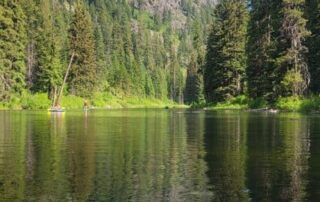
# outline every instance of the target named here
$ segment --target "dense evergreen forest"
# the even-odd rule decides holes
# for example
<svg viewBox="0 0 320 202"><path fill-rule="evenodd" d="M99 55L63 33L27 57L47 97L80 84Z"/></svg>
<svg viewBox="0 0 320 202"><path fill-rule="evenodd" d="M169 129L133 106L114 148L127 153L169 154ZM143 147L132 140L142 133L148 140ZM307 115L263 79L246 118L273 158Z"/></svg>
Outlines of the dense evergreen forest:
<svg viewBox="0 0 320 202"><path fill-rule="evenodd" d="M249 1L243 0L221 0L215 9L213 26L212 31L208 39L206 62L204 66L204 72L205 94L207 101L214 102L226 101L242 94L248 94L249 97L256 100L263 100L269 103L275 103L279 98L288 97L300 97L308 95L316 95L319 91L320 50L319 41L320 32L319 28L320 18L320 1L316 0L253 0Z"/></svg>
<svg viewBox="0 0 320 202"><path fill-rule="evenodd" d="M67 81L66 93L90 99L96 92L107 92L117 96L137 96L154 98L162 100L167 99L182 103L186 94L187 99L193 99L193 92L185 91L185 86L192 86L194 80L198 80L200 85L201 77L194 68L200 68L204 55L204 46L208 28L212 21L213 0L195 2L191 0L171 1L158 1L152 2L140 0L93 0L87 1L65 0L1 0L0 7L0 101L9 101L18 97L25 93L47 93L52 100L62 84L63 79L72 53L74 57Z"/></svg>
<svg viewBox="0 0 320 202"><path fill-rule="evenodd" d="M46 93L50 99L54 99L61 87L71 56L74 55L64 94L74 95L84 98L92 98L98 93L107 93L116 96L134 96L164 100L170 100L180 103L214 103L227 101L241 95L246 95L255 100L263 100L271 104L281 97L314 95L320 92L319 80L320 74L320 0L219 0L200 0L196 1L188 0L150 1L144 0L3 0L0 3L0 102L10 102L27 94Z"/></svg>

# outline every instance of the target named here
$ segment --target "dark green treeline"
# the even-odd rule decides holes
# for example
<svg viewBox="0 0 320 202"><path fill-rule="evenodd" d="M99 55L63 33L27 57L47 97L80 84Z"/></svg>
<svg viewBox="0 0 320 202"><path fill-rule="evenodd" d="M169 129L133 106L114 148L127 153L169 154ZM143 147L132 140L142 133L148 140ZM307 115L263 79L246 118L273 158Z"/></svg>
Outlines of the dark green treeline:
<svg viewBox="0 0 320 202"><path fill-rule="evenodd" d="M241 94L246 93L252 98L262 98L270 102L275 101L278 97L297 96L302 96L319 92L319 86L317 81L319 78L319 64L318 56L320 52L319 49L319 1L291 0L279 0L275 1L265 0L237 1L233 0L223 0L216 6L213 27L208 40L207 53L204 70L205 92L208 102L214 102L224 101Z"/></svg>
<svg viewBox="0 0 320 202"><path fill-rule="evenodd" d="M0 6L0 102L10 101L20 97L25 93L47 93L51 99L58 92L72 54L75 54L73 63L67 83L66 93L83 97L91 97L97 92L106 92L118 95L137 96L172 100L182 102L187 95L187 102L199 101L202 95L202 79L200 71L204 55L204 45L207 34L207 25L211 24L212 2L209 6L201 2L195 2L188 0L181 1L177 8L171 8L168 3L166 8L157 10L157 6L151 7L147 1L93 0L2 0ZM191 81L196 80L196 88L192 81L185 90L186 80Z"/></svg>
<svg viewBox="0 0 320 202"><path fill-rule="evenodd" d="M245 51L247 27L248 15L247 1L240 0L225 0L218 4L215 10L213 28L208 40L206 63L204 74L205 90L205 94L207 101L211 102L227 100L241 94L243 90L243 79L246 63L246 56Z"/></svg>
<svg viewBox="0 0 320 202"><path fill-rule="evenodd" d="M280 97L316 94L320 92L318 81L320 69L318 58L320 53L319 44L319 0L240 0L222 0L213 8L203 3L184 0L175 8L170 8L170 3L164 3L165 8L161 9L145 1L93 0L88 1L46 0L2 0L0 6L0 101L7 102L19 98L26 93L47 93L51 99L59 90L71 56L74 52L75 56L67 83L66 93L83 97L92 97L97 92L104 92L122 96L137 96L171 100L188 103L202 102L205 98L207 102L218 102L225 101L242 94L247 94L252 98L262 98L272 103ZM207 24L212 24L210 35L207 30ZM203 46L207 40L207 49Z"/></svg>

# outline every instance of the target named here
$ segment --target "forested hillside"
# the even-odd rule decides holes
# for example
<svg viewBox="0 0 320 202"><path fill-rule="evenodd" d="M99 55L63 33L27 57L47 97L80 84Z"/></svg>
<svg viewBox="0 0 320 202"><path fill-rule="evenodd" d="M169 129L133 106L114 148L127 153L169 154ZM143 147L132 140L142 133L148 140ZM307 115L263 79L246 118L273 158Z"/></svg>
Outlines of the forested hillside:
<svg viewBox="0 0 320 202"><path fill-rule="evenodd" d="M196 1L188 0L87 0L3 0L0 4L0 96L2 103L20 99L25 95L47 94L49 99L55 100L61 88L68 65L71 61L70 71L66 78L66 87L63 91L65 95L73 95L80 98L91 99L107 94L117 97L134 97L173 101L179 103L212 103L227 102L245 94L254 102L274 104L280 99L287 97L299 97L317 95L320 91L319 79L320 75L320 18L320 2L316 0L201 0Z"/></svg>
<svg viewBox="0 0 320 202"><path fill-rule="evenodd" d="M1 0L0 8L0 100L6 102L16 99L27 93L48 93L49 99L54 99L61 87L66 70L72 54L75 54L67 81L67 87L64 93L89 98L98 93L110 93L116 96L137 96L171 100L182 103L186 94L190 102L197 98L193 94L198 93L191 90L185 93L185 86L189 84L193 89L193 85L187 77L192 77L191 80L199 76L198 72L204 56L204 46L208 32L208 28L212 21L211 15L215 0L203 0L199 1L185 0L159 0L155 1L145 0L91 0L87 1L65 0Z"/></svg>

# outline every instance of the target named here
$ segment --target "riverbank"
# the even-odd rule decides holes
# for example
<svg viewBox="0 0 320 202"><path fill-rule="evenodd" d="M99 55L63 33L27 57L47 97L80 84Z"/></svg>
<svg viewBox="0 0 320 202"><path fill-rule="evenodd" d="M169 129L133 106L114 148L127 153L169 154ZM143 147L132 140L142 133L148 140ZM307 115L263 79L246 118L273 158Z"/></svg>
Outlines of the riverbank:
<svg viewBox="0 0 320 202"><path fill-rule="evenodd" d="M281 111L298 112L311 112L320 113L320 96L314 96L306 98L294 97L281 98L271 105L262 99L258 99L254 100L250 99L246 96L242 95L225 102L210 104L206 103L198 104L192 104L191 106L178 104L172 101L149 98L117 96L99 93L92 97L89 101L92 107L102 109L136 108L188 108L195 109L218 110L235 110L276 109ZM14 99L10 102L4 103L0 103L0 109L15 109L38 110L50 109L51 103L46 94L34 94L36 95L27 94L18 99ZM61 106L66 109L82 109L83 107L84 99L76 96L69 95L67 96L63 96L61 100Z"/></svg>
<svg viewBox="0 0 320 202"><path fill-rule="evenodd" d="M151 98L144 98L133 96L129 97L119 96L115 96L108 94L104 94L100 93L89 99L88 99L92 107L96 108L107 109L130 108L188 108L188 106L179 104L169 100L162 100ZM11 102L3 103L0 102L0 109L15 109L38 110L42 110L47 109L51 107L51 102L48 98L47 94L38 94L32 95L28 94L23 96L19 99L13 99ZM69 95L67 96L63 96L61 100L61 106L66 109L82 109L83 107L84 99L76 96Z"/></svg>
<svg viewBox="0 0 320 202"><path fill-rule="evenodd" d="M230 101L212 104L195 104L190 107L193 108L201 108L209 110L238 110L261 109L274 109L282 111L295 112L308 112L306 113L313 112L320 113L320 96L314 96L305 98L299 97L293 97L279 98L276 102L271 104L266 101L262 99L258 99L254 100L243 95L232 99Z"/></svg>

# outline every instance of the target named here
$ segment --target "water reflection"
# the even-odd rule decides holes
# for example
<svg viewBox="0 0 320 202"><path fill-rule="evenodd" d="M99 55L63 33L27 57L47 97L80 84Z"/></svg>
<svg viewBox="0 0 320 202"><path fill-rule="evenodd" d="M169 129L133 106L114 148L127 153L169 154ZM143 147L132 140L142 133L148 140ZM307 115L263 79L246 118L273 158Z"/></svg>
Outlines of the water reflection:
<svg viewBox="0 0 320 202"><path fill-rule="evenodd" d="M85 116L81 112L70 113L63 115L48 115L42 112L0 112L0 198L6 201L148 201L152 199L156 201L210 201L211 195L208 189L207 167L205 159L203 114L180 113L175 111L141 111L96 112Z"/></svg>
<svg viewBox="0 0 320 202"><path fill-rule="evenodd" d="M80 112L69 112L64 115L49 115L43 112L34 112L4 111L0 112L0 201L153 201L318 201L320 197L320 167L319 154L320 136L319 116L310 116L298 114L268 114L225 111L211 112L196 112L180 110L116 110L112 111L94 111L87 114Z"/></svg>
<svg viewBox="0 0 320 202"><path fill-rule="evenodd" d="M246 143L247 139L246 134L247 120L247 116L241 116L240 112L236 113L225 111L221 111L217 112L207 112L205 122L205 140L207 153L207 158L209 169L208 175L213 188L212 189L214 197L214 201L248 201L248 192L245 184L246 180L245 172L246 170L245 165L247 152Z"/></svg>
<svg viewBox="0 0 320 202"><path fill-rule="evenodd" d="M3 112L3 114L0 118L0 125L1 123L0 132L0 147L1 151L0 156L0 168L1 172L0 177L0 194L1 198L5 201L20 201L24 199L24 193L26 190L26 183L24 179L25 173L26 171L24 162L26 154L26 150L25 146L27 131L27 122L26 117L22 114L12 114L9 112Z"/></svg>
<svg viewBox="0 0 320 202"><path fill-rule="evenodd" d="M320 123L320 116L316 116L311 118L310 121L310 139L311 143L310 148L310 154L311 154L308 162L309 164L308 174L308 178L309 182L306 190L308 194L307 199L307 201L319 201L320 197Z"/></svg>
<svg viewBox="0 0 320 202"><path fill-rule="evenodd" d="M251 114L248 119L248 155L247 166L248 186L250 190L250 195L253 201L304 201L306 197L306 186L308 182L306 176L308 168L308 164L310 141L309 137L310 133L309 128L309 122L307 118L298 114L285 114L277 116L273 115L263 115Z"/></svg>

